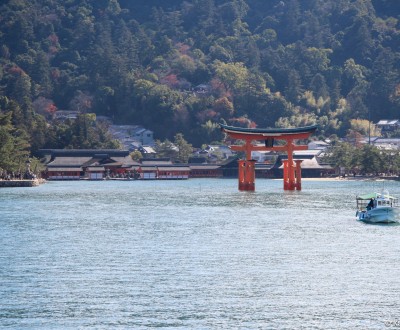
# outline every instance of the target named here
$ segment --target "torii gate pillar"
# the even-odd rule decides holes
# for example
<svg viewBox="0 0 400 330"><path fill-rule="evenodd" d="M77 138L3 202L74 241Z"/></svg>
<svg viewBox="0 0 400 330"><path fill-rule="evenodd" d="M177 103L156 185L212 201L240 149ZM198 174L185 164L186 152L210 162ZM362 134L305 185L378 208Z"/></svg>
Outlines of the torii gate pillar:
<svg viewBox="0 0 400 330"><path fill-rule="evenodd" d="M239 181L238 186L239 190L242 191L255 191L255 160L240 160L238 161L239 165L238 170L239 171L238 176Z"/></svg>
<svg viewBox="0 0 400 330"><path fill-rule="evenodd" d="M293 161L291 162L288 160L283 160L283 174L284 190L301 190L301 164L302 160L296 160L294 165Z"/></svg>

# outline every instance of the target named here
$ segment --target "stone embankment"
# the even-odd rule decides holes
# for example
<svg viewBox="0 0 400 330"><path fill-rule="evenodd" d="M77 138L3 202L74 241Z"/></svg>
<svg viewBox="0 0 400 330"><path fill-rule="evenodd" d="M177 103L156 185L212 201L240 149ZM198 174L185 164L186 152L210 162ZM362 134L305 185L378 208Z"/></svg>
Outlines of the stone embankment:
<svg viewBox="0 0 400 330"><path fill-rule="evenodd" d="M17 187L33 187L38 186L46 181L42 179L33 179L31 180L0 180L0 188Z"/></svg>

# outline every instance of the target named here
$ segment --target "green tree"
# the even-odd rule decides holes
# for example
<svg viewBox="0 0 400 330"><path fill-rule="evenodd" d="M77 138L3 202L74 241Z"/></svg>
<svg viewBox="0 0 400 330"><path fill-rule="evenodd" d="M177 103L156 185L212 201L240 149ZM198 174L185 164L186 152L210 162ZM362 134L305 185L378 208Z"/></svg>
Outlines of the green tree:
<svg viewBox="0 0 400 330"><path fill-rule="evenodd" d="M220 127L217 123L213 123L213 122L209 120L204 124L201 125L201 129L202 135L206 137L206 138L202 140L210 143L214 141L221 141L223 137ZM224 122L223 119L222 122Z"/></svg>
<svg viewBox="0 0 400 330"><path fill-rule="evenodd" d="M352 119L350 122L351 129L358 132L364 136L381 136L380 131L373 122L367 121L369 120L356 119Z"/></svg>
<svg viewBox="0 0 400 330"><path fill-rule="evenodd" d="M298 36L300 32L300 26L299 22L301 14L300 9L300 4L298 0L290 0L284 3L285 8L282 17L282 25L284 28L282 29L283 37L283 42L288 43L293 42Z"/></svg>
<svg viewBox="0 0 400 330"><path fill-rule="evenodd" d="M400 81L400 70L396 66L396 53L391 52L389 49L385 48L379 54L373 63L371 77L371 84L367 98L371 111L371 119L377 120L383 118L382 110L385 109L385 118L396 118L400 103L396 102L396 98L400 101L400 91L398 82Z"/></svg>
<svg viewBox="0 0 400 330"><path fill-rule="evenodd" d="M26 160L28 159L29 151L28 152L29 145L27 141L27 138L23 131L14 128L11 123L11 113L2 114L0 111L0 169L5 170L10 172L13 171L22 170L22 166L24 166Z"/></svg>
<svg viewBox="0 0 400 330"><path fill-rule="evenodd" d="M156 140L155 143L155 149L157 153L157 157L160 158L168 158L172 160L176 159L178 153L178 149L177 148L172 142L167 139L165 139L162 143L160 140Z"/></svg>
<svg viewBox="0 0 400 330"><path fill-rule="evenodd" d="M238 91L242 89L246 86L248 77L248 69L241 63L225 63L218 61L215 64L215 72L220 81L224 84L226 89L234 92Z"/></svg>
<svg viewBox="0 0 400 330"><path fill-rule="evenodd" d="M165 136L173 135L174 131L174 118L177 110L183 104L183 97L181 93L175 91L164 85L152 84L147 81L146 86L153 86L149 89L143 88L140 86L136 86L137 93L137 97L140 97L139 102L141 109L141 118L138 118L143 125L154 128Z"/></svg>
<svg viewBox="0 0 400 330"><path fill-rule="evenodd" d="M121 145L119 142L113 139L105 126L96 122L96 116L93 114L80 114L75 120L66 124L60 125L57 130L57 134L63 142L66 148L81 149L120 149Z"/></svg>
<svg viewBox="0 0 400 330"><path fill-rule="evenodd" d="M353 156L356 149L355 147L348 143L339 143L331 148L328 153L326 157L327 161L332 164L332 166L336 168L345 170L345 174L349 173L354 166Z"/></svg>
<svg viewBox="0 0 400 330"><path fill-rule="evenodd" d="M329 97L329 93L327 83L326 85L326 81L323 75L319 73L317 73L312 79L310 84L311 90L315 93L316 97L321 97L325 98Z"/></svg>
<svg viewBox="0 0 400 330"><path fill-rule="evenodd" d="M360 165L360 169L362 173L369 173L371 174L378 175L381 173L385 172L384 163L384 161L381 153L377 147L367 144L362 147L361 152L361 157L362 161Z"/></svg>
<svg viewBox="0 0 400 330"><path fill-rule="evenodd" d="M288 75L288 82L287 87L285 90L285 95L287 99L295 103L297 103L300 97L303 92L303 90L301 78L299 74L296 70L291 70Z"/></svg>
<svg viewBox="0 0 400 330"><path fill-rule="evenodd" d="M143 157L142 153L138 150L136 150L130 153L130 157L135 161L141 161L139 160L143 158Z"/></svg>
<svg viewBox="0 0 400 330"><path fill-rule="evenodd" d="M193 148L192 145L187 142L184 138L183 134L179 133L177 133L174 138L174 143L175 145L178 149L177 161L181 163L187 163L189 159L193 152Z"/></svg>

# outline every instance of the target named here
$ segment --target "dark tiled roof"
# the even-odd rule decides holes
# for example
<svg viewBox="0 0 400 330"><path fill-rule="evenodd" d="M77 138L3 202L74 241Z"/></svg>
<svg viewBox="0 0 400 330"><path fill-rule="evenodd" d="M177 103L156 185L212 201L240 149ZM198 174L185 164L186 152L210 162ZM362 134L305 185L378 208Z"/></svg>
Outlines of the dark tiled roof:
<svg viewBox="0 0 400 330"><path fill-rule="evenodd" d="M111 158L117 162L123 163L125 165L139 165L139 163L135 161L128 155L129 156L123 157L117 157L119 156L111 157Z"/></svg>
<svg viewBox="0 0 400 330"><path fill-rule="evenodd" d="M313 132L317 129L317 125L308 126L295 128L258 128L260 129L254 128L245 128L230 126L222 124L219 124L222 129L226 131L241 133L256 134L291 134L304 133Z"/></svg>
<svg viewBox="0 0 400 330"><path fill-rule="evenodd" d="M73 166L71 165L81 166L86 163L90 161L93 158L91 157L67 157L59 156L61 157L57 157L47 165L50 166Z"/></svg>
<svg viewBox="0 0 400 330"><path fill-rule="evenodd" d="M190 171L190 167L186 166L173 166L163 167L159 166L158 169L160 171Z"/></svg>
<svg viewBox="0 0 400 330"><path fill-rule="evenodd" d="M82 168L80 167L49 167L46 169L50 172L71 172L82 171Z"/></svg>
<svg viewBox="0 0 400 330"><path fill-rule="evenodd" d="M172 162L170 160L166 161L162 161L154 160L148 161L143 159L142 162L141 160L142 165L147 166L159 166L172 165Z"/></svg>
<svg viewBox="0 0 400 330"><path fill-rule="evenodd" d="M38 151L42 155L46 155L50 154L54 157L72 157L70 156L79 157L77 156L84 157L95 157L101 156L102 159L106 156L111 157L124 157L129 155L129 150L105 149L42 149Z"/></svg>
<svg viewBox="0 0 400 330"><path fill-rule="evenodd" d="M90 166L86 168L88 169L86 170L91 171L105 171L105 170L104 166Z"/></svg>
<svg viewBox="0 0 400 330"><path fill-rule="evenodd" d="M221 166L219 165L211 165L207 164L203 165L193 165L189 164L189 167L194 170L213 170L221 168Z"/></svg>
<svg viewBox="0 0 400 330"><path fill-rule="evenodd" d="M157 171L157 167L155 166L141 166L141 171L144 172L152 172Z"/></svg>

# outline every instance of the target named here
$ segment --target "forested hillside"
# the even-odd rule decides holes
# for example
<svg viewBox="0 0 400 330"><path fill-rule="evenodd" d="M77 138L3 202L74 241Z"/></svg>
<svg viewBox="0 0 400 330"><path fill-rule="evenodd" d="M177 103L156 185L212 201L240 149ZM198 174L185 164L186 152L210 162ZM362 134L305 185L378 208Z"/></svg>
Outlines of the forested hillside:
<svg viewBox="0 0 400 330"><path fill-rule="evenodd" d="M147 0L9 0L0 5L0 151L12 153L18 150L33 151L42 148L62 148L115 147L105 128L95 122L87 113L109 116L117 124L141 124L154 131L157 139L171 138L179 132L195 146L221 139L217 122L246 127L284 127L320 124L319 134L344 136L351 127L351 119L377 120L400 117L400 6L397 0ZM77 110L81 112L80 120L73 122L58 122L50 120L56 110Z"/></svg>

